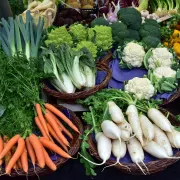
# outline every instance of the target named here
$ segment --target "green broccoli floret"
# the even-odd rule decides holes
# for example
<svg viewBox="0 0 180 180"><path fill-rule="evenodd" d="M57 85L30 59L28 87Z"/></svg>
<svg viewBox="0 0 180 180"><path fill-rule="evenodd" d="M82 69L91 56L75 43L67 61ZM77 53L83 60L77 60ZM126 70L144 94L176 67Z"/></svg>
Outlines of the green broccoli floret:
<svg viewBox="0 0 180 180"><path fill-rule="evenodd" d="M100 25L109 26L109 22L102 17L98 18L97 18L92 21L90 25L92 26L90 27L95 27L96 25Z"/></svg>
<svg viewBox="0 0 180 180"><path fill-rule="evenodd" d="M127 26L124 24L120 22L115 22L110 25L110 26L112 29L112 34L113 40L115 45L122 45L123 43L124 38L127 38L129 34L128 29L127 31Z"/></svg>
<svg viewBox="0 0 180 180"><path fill-rule="evenodd" d="M138 30L141 28L142 20L140 12L134 8L121 8L118 12L118 16L119 20L125 24L129 29Z"/></svg>
<svg viewBox="0 0 180 180"><path fill-rule="evenodd" d="M130 29L128 29L128 37L134 40L139 41L140 41L140 35L138 31Z"/></svg>
<svg viewBox="0 0 180 180"><path fill-rule="evenodd" d="M144 23L141 28L140 31L140 36L143 38L149 36L151 36L156 37L160 39L161 37L160 29L152 25L151 25Z"/></svg>
<svg viewBox="0 0 180 180"><path fill-rule="evenodd" d="M142 43L146 44L145 45L145 49L148 50L151 48L155 48L161 43L160 39L156 38L157 37L148 36L146 38L145 36L142 40Z"/></svg>
<svg viewBox="0 0 180 180"><path fill-rule="evenodd" d="M70 26L70 28L69 32L72 36L74 40L79 42L87 39L87 28L81 24L74 24Z"/></svg>
<svg viewBox="0 0 180 180"><path fill-rule="evenodd" d="M73 50L80 50L84 48L86 48L91 54L94 59L97 57L97 47L93 42L89 41L81 41L81 42L77 44L77 47Z"/></svg>
<svg viewBox="0 0 180 180"><path fill-rule="evenodd" d="M145 23L156 27L159 28L160 28L160 26L156 20L152 19L145 19Z"/></svg>
<svg viewBox="0 0 180 180"><path fill-rule="evenodd" d="M113 39L112 38L112 31L111 27L106 27L108 26L99 25L101 26L96 26L93 28L89 28L88 31L88 39L96 44L99 49L103 51L105 51L109 50L112 46Z"/></svg>

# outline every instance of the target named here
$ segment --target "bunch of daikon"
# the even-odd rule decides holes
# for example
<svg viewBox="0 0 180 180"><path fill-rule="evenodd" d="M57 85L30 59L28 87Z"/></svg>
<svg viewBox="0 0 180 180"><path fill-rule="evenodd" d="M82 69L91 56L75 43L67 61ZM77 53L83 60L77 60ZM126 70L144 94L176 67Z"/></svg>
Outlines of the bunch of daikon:
<svg viewBox="0 0 180 180"><path fill-rule="evenodd" d="M122 96L112 98L107 102L107 106L105 112L103 116L107 118L106 113L110 117L106 121L104 117L101 126L97 132L97 124L95 120L95 116L92 114L93 110L91 107L92 120L95 131L95 139L97 143L97 149L99 157L104 161L99 164L89 161L91 163L95 165L103 165L110 158L112 153L117 160L117 162L111 166L119 164L122 165L119 160L126 155L126 151L128 151L130 155L132 162L136 164L144 174L148 174L148 169L143 161L145 157L144 152L145 151L151 155L159 159L165 158L170 159L177 159L180 157L173 157L173 152L172 147L176 148L180 148L180 132L176 131L166 116L159 110L147 101L146 103L142 102L132 101L132 98L124 92L122 92ZM122 101L127 102L126 112L124 114L120 107L112 100L118 100ZM141 167L141 163L144 167L146 168Z"/></svg>
<svg viewBox="0 0 180 180"><path fill-rule="evenodd" d="M27 10L25 10L22 14L22 15L27 13L25 12L28 10L29 10L31 14L34 18L41 16L45 17L46 18L47 26L51 26L55 18L57 10L57 6L56 5L55 0L43 0L42 2L40 1L32 1L32 2L28 4Z"/></svg>

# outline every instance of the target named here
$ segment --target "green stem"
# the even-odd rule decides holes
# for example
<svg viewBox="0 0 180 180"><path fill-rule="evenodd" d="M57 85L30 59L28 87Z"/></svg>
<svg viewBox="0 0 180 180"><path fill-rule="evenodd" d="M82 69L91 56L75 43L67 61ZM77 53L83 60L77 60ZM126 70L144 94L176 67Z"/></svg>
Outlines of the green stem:
<svg viewBox="0 0 180 180"><path fill-rule="evenodd" d="M96 135L98 132L96 124L94 117L94 113L93 112L92 107L88 108L90 109L92 120L93 124L93 128L95 132Z"/></svg>

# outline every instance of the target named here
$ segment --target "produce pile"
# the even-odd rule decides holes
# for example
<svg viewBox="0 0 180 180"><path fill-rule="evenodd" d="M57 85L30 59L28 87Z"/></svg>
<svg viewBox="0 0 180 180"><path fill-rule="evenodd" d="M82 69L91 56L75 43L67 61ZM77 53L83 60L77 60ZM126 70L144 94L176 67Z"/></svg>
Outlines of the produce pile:
<svg viewBox="0 0 180 180"><path fill-rule="evenodd" d="M116 159L116 163L109 166L114 166L118 164L121 166L127 166L128 169L128 163L124 164L121 160L128 152L132 162L137 164L143 174L148 174L148 170L143 161L145 157L144 151L156 158L161 159L165 158L169 159L173 158L173 148L180 148L179 140L180 132L176 131L176 127L172 126L167 116L162 113L157 107L160 102L153 100L149 101L145 100L138 100L124 91L113 89L106 89L100 91L94 95L89 97L84 100L80 100L79 103L89 107L90 111L83 114L83 119L91 128L85 131L83 138L83 142L81 146L81 161L86 169L86 175L96 175L94 169L96 165L103 165L109 160ZM92 158L88 153L89 146L87 143L87 138L93 131L95 134L94 142L97 143L97 149L99 157L103 162L99 164L95 163ZM111 155L112 152L113 158Z"/></svg>

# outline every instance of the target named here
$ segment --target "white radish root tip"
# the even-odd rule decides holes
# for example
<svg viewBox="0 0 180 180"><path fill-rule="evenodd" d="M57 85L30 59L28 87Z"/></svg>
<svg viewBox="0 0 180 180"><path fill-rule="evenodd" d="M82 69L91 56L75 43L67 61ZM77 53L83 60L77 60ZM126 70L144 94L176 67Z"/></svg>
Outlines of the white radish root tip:
<svg viewBox="0 0 180 180"><path fill-rule="evenodd" d="M146 175L146 174L142 167L136 162L136 164L144 175Z"/></svg>

